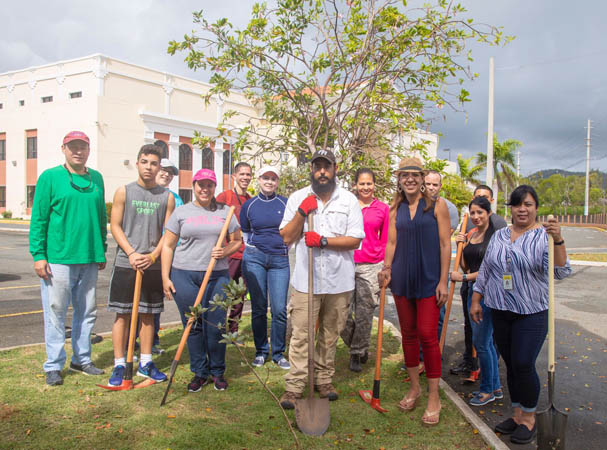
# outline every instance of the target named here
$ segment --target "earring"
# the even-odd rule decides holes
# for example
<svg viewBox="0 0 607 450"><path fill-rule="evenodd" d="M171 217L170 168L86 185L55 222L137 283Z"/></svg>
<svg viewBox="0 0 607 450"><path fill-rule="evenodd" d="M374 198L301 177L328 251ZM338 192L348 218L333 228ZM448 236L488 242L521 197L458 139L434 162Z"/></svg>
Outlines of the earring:
<svg viewBox="0 0 607 450"><path fill-rule="evenodd" d="M423 183L420 188L420 191L423 193L425 193L426 189L425 185Z"/></svg>
<svg viewBox="0 0 607 450"><path fill-rule="evenodd" d="M400 186L400 182L397 186L397 191L400 193L402 193L403 190L401 184Z"/></svg>

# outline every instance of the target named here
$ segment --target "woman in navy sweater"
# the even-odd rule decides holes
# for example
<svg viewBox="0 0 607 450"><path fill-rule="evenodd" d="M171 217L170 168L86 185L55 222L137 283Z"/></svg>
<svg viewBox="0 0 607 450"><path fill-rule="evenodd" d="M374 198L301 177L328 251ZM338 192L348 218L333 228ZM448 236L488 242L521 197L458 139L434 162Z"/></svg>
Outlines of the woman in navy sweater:
<svg viewBox="0 0 607 450"><path fill-rule="evenodd" d="M279 178L279 172L276 168L265 166L258 172L258 182L260 190L258 195L246 201L242 207L240 220L246 246L243 256L243 274L251 296L252 316L252 327L256 351L256 356L252 364L255 368L263 366L270 355L267 333L267 318L268 296L270 300L270 308L272 316L270 341L272 360L280 369L290 370L289 361L284 357L287 319L287 297L290 274L288 255L288 249L279 233L279 226L284 215L287 199L276 194Z"/></svg>

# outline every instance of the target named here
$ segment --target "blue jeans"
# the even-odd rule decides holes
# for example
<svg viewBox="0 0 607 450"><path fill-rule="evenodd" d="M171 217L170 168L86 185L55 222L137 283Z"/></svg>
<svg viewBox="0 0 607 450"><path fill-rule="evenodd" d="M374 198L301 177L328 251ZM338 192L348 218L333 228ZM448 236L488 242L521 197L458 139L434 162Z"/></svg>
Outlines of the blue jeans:
<svg viewBox="0 0 607 450"><path fill-rule="evenodd" d="M69 304L72 304L73 310L71 339L73 352L72 363L83 365L91 363L91 347L90 336L96 320L97 309L96 304L96 287L98 272L98 263L82 264L49 264L52 274L48 280L41 279L41 294L44 316L44 324L47 359L43 366L44 371L62 370L66 362L65 343L65 321Z"/></svg>
<svg viewBox="0 0 607 450"><path fill-rule="evenodd" d="M532 412L536 410L540 392L540 381L536 369L536 360L546 337L548 325L548 310L532 314L519 314L509 311L493 309L492 314L495 337L498 348L507 368L507 382L513 408L518 406L525 412Z"/></svg>
<svg viewBox="0 0 607 450"><path fill-rule="evenodd" d="M242 269L251 298L252 318L252 327L257 356L267 357L269 353L267 330L267 319L268 295L270 300L271 320L271 326L270 341L273 361L277 361L282 357L286 347L285 340L286 336L287 314L286 306L290 273L288 255L269 255L254 247L246 247L243 257Z"/></svg>
<svg viewBox="0 0 607 450"><path fill-rule="evenodd" d="M225 362L226 344L220 342L225 329L226 311L218 306L213 310L207 310L193 325L187 340L187 345L190 356L190 370L199 377L206 378L210 375L217 376L223 375L225 371ZM191 271L172 268L170 277L176 291L173 296L179 310L183 326L187 324L188 318L184 315L190 312L190 308L194 303L205 275L205 271ZM202 308L208 308L214 296L219 295L225 298L223 287L228 284L230 280L228 270L213 271L210 278L201 303ZM216 325L221 323L221 329Z"/></svg>
<svg viewBox="0 0 607 450"><path fill-rule="evenodd" d="M472 338L474 346L476 350L481 372L480 389L480 393L491 393L501 388L501 384L499 376L498 355L493 340L493 332L492 309L485 306L484 300L481 300L482 313L483 317L480 325L471 320ZM467 302L469 311L471 304L474 283L470 282L468 286L468 297Z"/></svg>

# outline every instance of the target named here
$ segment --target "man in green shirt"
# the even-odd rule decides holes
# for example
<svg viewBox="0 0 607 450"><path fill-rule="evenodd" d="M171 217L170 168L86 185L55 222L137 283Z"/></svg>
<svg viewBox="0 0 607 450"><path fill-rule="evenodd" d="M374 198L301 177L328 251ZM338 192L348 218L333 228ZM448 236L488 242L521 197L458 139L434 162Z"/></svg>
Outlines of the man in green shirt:
<svg viewBox="0 0 607 450"><path fill-rule="evenodd" d="M91 375L100 375L105 373L93 364L91 358L91 334L96 318L96 286L98 270L103 270L106 264L105 253L107 246L107 220L104 196L104 182L100 173L85 166L91 150L88 135L78 131L73 131L64 136L62 148L66 163L44 171L38 179L32 211L29 239L29 248L34 260L34 270L41 279L41 296L43 307L47 360L43 366L46 376L46 383L51 386L64 384L60 373L66 361L65 344L65 321L69 303L73 307L72 330L71 335L73 354L69 369Z"/></svg>

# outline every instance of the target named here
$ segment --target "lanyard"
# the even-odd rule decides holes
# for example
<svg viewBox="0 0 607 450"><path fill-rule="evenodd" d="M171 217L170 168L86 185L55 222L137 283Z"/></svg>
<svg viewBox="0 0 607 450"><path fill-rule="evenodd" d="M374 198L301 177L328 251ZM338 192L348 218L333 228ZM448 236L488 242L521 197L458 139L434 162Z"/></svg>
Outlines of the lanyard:
<svg viewBox="0 0 607 450"><path fill-rule="evenodd" d="M235 188L234 187L233 191L236 196L237 199L240 206L242 207L242 202L238 193L237 193Z"/></svg>

